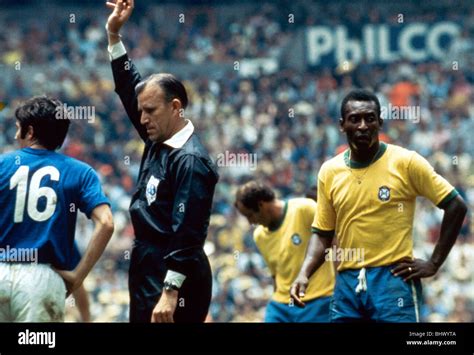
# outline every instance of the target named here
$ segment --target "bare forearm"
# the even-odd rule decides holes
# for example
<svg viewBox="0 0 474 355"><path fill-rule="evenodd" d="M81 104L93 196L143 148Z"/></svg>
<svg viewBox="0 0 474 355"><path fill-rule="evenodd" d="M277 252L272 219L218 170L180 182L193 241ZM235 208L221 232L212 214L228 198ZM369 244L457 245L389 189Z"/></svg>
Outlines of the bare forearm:
<svg viewBox="0 0 474 355"><path fill-rule="evenodd" d="M91 320L89 306L89 299L88 294L84 287L85 286L81 286L75 291L74 291L73 295L77 305L81 318L82 322L90 322Z"/></svg>
<svg viewBox="0 0 474 355"><path fill-rule="evenodd" d="M91 240L81 260L76 269L78 276L82 281L87 276L92 268L96 263L104 251L106 246L112 235L114 229L112 224L107 223L97 223Z"/></svg>
<svg viewBox="0 0 474 355"><path fill-rule="evenodd" d="M112 33L108 31L107 30L108 45L111 46L120 42L121 40L121 39L118 33Z"/></svg>
<svg viewBox="0 0 474 355"><path fill-rule="evenodd" d="M301 269L299 274L306 276L308 279L325 261L325 253L326 249L330 248L331 243L333 238L325 237L320 237L316 234L313 234L308 245L305 258Z"/></svg>
<svg viewBox="0 0 474 355"><path fill-rule="evenodd" d="M467 207L461 198L457 197L446 207L441 227L440 236L431 257L431 262L438 268L443 264L455 242L459 233L467 211Z"/></svg>

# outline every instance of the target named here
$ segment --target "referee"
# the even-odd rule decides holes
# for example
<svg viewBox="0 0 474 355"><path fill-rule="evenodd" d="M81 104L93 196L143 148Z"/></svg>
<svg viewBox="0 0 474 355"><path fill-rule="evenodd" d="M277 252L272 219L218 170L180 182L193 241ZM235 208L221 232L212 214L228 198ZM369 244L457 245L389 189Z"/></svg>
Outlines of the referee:
<svg viewBox="0 0 474 355"><path fill-rule="evenodd" d="M208 227L214 191L218 178L217 170L208 153L194 132L193 124L181 115L188 103L186 91L182 83L170 74L155 74L142 81L140 75L128 57L123 44L120 40L119 30L131 15L134 2L119 0L115 3L106 3L113 11L106 24L109 45L108 49L111 60L116 89L132 123L146 144L141 163L137 188L131 200L130 213L136 236L132 253L129 274L130 322L204 322L211 301L212 279L210 266L203 249Z"/></svg>

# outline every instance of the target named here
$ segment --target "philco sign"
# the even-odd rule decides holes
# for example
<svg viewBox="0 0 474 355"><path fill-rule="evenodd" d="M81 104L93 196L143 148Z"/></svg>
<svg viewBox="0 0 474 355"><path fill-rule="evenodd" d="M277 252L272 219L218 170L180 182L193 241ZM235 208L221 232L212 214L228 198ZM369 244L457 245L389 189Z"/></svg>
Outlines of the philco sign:
<svg viewBox="0 0 474 355"><path fill-rule="evenodd" d="M335 27L323 26L310 27L306 33L307 60L309 65L326 65L341 64L348 61L356 64L365 59L369 63L389 63L401 59L405 59L416 62L420 62L432 59L441 59L445 57L452 41L460 32L460 26L453 22L439 22L432 24L418 22L399 26L392 26L384 24L379 25L371 24L361 26L361 38L355 38L349 33L346 26L340 25Z"/></svg>

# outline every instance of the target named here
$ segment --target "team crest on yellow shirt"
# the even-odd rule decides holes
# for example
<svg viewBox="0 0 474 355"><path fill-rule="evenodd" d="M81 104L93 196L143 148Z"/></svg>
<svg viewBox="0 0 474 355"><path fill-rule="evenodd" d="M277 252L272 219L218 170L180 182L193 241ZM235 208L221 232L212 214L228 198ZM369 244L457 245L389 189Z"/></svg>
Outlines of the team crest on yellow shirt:
<svg viewBox="0 0 474 355"><path fill-rule="evenodd" d="M390 188L386 186L381 186L380 188L379 186L378 197L381 201L388 201L390 198Z"/></svg>
<svg viewBox="0 0 474 355"><path fill-rule="evenodd" d="M300 236L298 236L300 235L296 233L292 235L291 239L294 245L300 245L302 241Z"/></svg>

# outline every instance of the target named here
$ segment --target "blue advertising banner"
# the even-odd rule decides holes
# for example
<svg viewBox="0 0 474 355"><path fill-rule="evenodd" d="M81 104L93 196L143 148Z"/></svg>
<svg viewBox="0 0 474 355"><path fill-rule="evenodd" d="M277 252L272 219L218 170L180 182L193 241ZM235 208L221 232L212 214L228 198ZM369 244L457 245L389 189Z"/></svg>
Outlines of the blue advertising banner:
<svg viewBox="0 0 474 355"><path fill-rule="evenodd" d="M306 32L306 53L307 63L311 66L323 66L342 65L345 61L356 65L365 59L368 63L390 63L403 58L413 62L420 62L434 59L438 60L445 58L453 38L457 37L461 31L461 26L455 22L443 21L434 23L424 23L420 22L405 24L401 24L397 26L384 24L372 24L362 25L357 34L350 32L347 26L342 24L334 27L326 26L312 26Z"/></svg>

